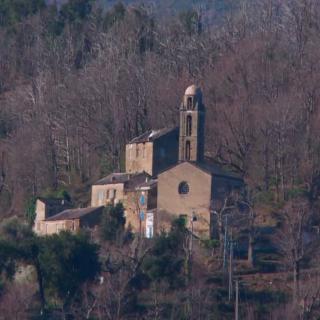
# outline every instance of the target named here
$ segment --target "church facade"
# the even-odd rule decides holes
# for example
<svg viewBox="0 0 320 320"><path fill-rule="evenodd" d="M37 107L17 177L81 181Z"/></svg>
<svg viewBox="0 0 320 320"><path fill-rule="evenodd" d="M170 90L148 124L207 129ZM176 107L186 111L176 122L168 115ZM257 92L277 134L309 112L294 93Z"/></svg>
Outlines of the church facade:
<svg viewBox="0 0 320 320"><path fill-rule="evenodd" d="M191 85L185 92L180 109L179 154L178 163L174 166L159 174L158 179L158 187L157 216L159 225L168 225L172 219L181 216L185 217L189 228L197 235L201 237L209 237L213 234L214 220L213 210L219 208L218 202L232 190L241 188L243 184L242 179L230 173L224 171L211 160L207 159L204 154L205 130L205 108L202 99L202 92L197 86Z"/></svg>

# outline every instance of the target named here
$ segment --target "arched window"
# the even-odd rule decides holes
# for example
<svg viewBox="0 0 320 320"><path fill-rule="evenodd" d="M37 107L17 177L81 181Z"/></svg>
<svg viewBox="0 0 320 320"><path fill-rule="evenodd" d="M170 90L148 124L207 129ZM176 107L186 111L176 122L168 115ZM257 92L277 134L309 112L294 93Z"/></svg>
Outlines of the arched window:
<svg viewBox="0 0 320 320"><path fill-rule="evenodd" d="M186 129L186 134L187 136L191 136L192 132L192 119L191 115L189 115L187 116Z"/></svg>
<svg viewBox="0 0 320 320"><path fill-rule="evenodd" d="M187 161L189 161L191 156L191 150L190 141L187 141L186 144L185 157Z"/></svg>
<svg viewBox="0 0 320 320"><path fill-rule="evenodd" d="M189 110L193 109L192 108L193 101L191 100L193 100L192 97L188 97L187 100L187 109Z"/></svg>

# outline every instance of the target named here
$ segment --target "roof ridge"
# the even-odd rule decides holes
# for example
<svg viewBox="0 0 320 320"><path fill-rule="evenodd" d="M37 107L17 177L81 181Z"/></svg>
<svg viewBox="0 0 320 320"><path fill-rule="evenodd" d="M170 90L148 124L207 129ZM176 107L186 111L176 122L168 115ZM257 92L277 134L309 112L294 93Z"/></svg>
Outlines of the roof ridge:
<svg viewBox="0 0 320 320"><path fill-rule="evenodd" d="M180 127L175 126L172 126L168 127L164 127L157 129L149 129L144 132L141 134L135 137L128 142L128 144L140 143L147 142L151 142L156 139L171 132L172 131L176 130Z"/></svg>

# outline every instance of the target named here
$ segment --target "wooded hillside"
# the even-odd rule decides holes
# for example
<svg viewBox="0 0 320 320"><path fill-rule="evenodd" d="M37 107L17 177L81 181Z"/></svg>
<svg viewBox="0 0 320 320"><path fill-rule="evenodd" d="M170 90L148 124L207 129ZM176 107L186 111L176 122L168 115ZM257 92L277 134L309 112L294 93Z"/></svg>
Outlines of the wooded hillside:
<svg viewBox="0 0 320 320"><path fill-rule="evenodd" d="M205 153L243 177L247 186L245 206L250 209L246 225L233 225L239 238L238 257L249 261L250 273L247 280L255 289L264 287L260 297L252 289L251 298L260 300L243 308L246 319L281 318L288 310L302 319L316 319L320 291L318 284L318 237L314 242L314 233L319 227L320 157L320 6L317 0L301 0L217 1L206 11L206 0L199 6L197 0L188 7L177 6L173 14L157 14L157 2L152 6L135 4L104 6L93 0L71 0L58 6L43 0L0 0L0 220L16 215L24 217L35 195L55 195L67 191L78 205L88 204L91 183L106 174L124 168L124 143L148 129L178 125L178 110L185 88L194 82L202 88L206 110ZM222 243L205 243L207 253L200 255L204 247L198 248L199 264L194 265L195 274L203 281L199 287L184 274L185 287L180 287L180 279L170 279L170 275L189 262L184 243L187 232L182 226L172 225L172 236L180 243L180 247L165 236L146 250L148 259L141 274L139 260L122 262L129 247L111 246L122 265L131 265L122 275L130 284L124 288L117 286L121 302L117 319L137 319L142 311L124 309L130 299L150 303L144 291L144 275L148 275L154 306L151 312L146 306L146 320L150 312L155 319L169 319L165 306L176 288L181 295L187 287L195 303L171 308L170 317L182 314L180 319L206 319L205 314L230 316L230 305L223 303L220 310L217 305L226 298L225 287L219 287L221 279L212 270L212 265L221 267ZM214 297L216 302L214 311L208 301L206 313L197 318L196 305L202 310L201 303ZM153 270L174 255L176 249L180 253L169 270ZM32 264L46 257L47 246L41 247ZM24 249L17 248L17 255L23 263L28 263ZM58 290L53 278L48 277L47 290ZM214 284L218 286L212 294L204 297L207 287ZM211 273L203 277L205 258ZM217 263L209 264L211 253L218 256ZM67 293L61 289L59 299L68 301ZM243 250L241 239L244 233L248 247ZM109 296L117 280L111 278ZM269 302L268 311L262 311L265 300ZM263 277L264 270L278 274ZM164 9L174 1L161 2ZM254 261L254 255L259 252L261 260ZM163 289L162 278L170 284ZM220 220L224 219L224 212L220 211ZM130 285L133 278L137 287ZM115 311L113 304L108 312ZM271 287L276 282L282 286ZM288 289L286 281L293 287ZM300 275L305 281L299 282Z"/></svg>
<svg viewBox="0 0 320 320"><path fill-rule="evenodd" d="M263 198L282 201L292 194L308 192L311 200L317 200L319 167L318 102L319 96L318 21L319 8L315 2L290 1L280 4L259 2L251 6L243 6L225 14L223 26L207 26L198 12L191 10L166 19L158 19L140 7L125 7L120 4L104 13L91 0L73 1L61 7L61 11L38 0L22 7L2 3L0 44L1 150L1 169L0 192L2 214L20 213L27 198L45 191L76 186L81 188L107 172L119 170L123 164L124 143L149 128L177 125L177 112L183 90L189 83L197 82L203 89L207 109L206 152L220 162L230 166L243 175L247 183L260 192Z"/></svg>

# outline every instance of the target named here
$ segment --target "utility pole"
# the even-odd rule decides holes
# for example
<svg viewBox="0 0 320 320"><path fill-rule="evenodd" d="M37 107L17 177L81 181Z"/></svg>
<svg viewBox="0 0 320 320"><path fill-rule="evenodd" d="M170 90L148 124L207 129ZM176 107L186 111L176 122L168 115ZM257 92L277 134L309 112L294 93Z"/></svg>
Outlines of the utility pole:
<svg viewBox="0 0 320 320"><path fill-rule="evenodd" d="M229 297L229 302L231 301L233 288L233 245L232 234L231 232L230 247L229 265Z"/></svg>
<svg viewBox="0 0 320 320"><path fill-rule="evenodd" d="M193 251L193 240L194 226L194 222L198 221L197 220L197 217L195 211L193 211L192 213L191 222L190 220L191 224L191 234L189 246L190 254L191 258L192 257Z"/></svg>
<svg viewBox="0 0 320 320"><path fill-rule="evenodd" d="M191 228L190 243L190 257L192 257L193 251L193 234L194 228L193 224L194 220L193 221L194 217L193 219L194 215L194 214L193 212L191 219Z"/></svg>
<svg viewBox="0 0 320 320"><path fill-rule="evenodd" d="M225 229L224 240L224 244L223 261L223 269L225 272L226 268L227 252L227 229L228 221L228 217L226 214L225 219Z"/></svg>
<svg viewBox="0 0 320 320"><path fill-rule="evenodd" d="M193 210L191 220L190 219L191 226L191 231L189 239L189 251L188 272L189 278L191 275L191 271L193 255L193 240L194 226L194 222L198 220L197 219L195 212Z"/></svg>
<svg viewBox="0 0 320 320"><path fill-rule="evenodd" d="M240 281L236 280L236 294L235 309L235 320L239 320L239 282Z"/></svg>

